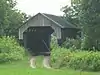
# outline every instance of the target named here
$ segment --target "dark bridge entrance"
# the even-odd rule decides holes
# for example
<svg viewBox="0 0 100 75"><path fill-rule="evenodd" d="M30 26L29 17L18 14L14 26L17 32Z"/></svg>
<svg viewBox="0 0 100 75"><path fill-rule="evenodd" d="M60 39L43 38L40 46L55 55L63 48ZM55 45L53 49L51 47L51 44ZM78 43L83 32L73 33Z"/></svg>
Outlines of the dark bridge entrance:
<svg viewBox="0 0 100 75"><path fill-rule="evenodd" d="M29 51L31 55L50 55L50 43L51 35L54 31L51 27L47 26L43 27L44 26L41 26L37 27L30 27L23 33L24 47Z"/></svg>

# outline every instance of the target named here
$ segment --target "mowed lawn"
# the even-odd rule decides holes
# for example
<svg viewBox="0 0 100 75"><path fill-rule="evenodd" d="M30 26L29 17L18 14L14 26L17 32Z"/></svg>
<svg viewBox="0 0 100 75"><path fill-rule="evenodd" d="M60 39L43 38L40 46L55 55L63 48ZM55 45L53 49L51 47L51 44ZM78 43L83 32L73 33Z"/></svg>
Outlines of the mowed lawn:
<svg viewBox="0 0 100 75"><path fill-rule="evenodd" d="M37 65L38 67L35 69L30 68L29 65L28 59L22 60L24 61L19 61L8 64L9 63L4 64L0 64L0 75L100 75L100 72L82 72L73 70L65 69L64 70L58 69L46 69L41 66L40 66L42 63L42 62L39 57L38 60L36 61L38 61ZM41 61L41 64L40 63Z"/></svg>

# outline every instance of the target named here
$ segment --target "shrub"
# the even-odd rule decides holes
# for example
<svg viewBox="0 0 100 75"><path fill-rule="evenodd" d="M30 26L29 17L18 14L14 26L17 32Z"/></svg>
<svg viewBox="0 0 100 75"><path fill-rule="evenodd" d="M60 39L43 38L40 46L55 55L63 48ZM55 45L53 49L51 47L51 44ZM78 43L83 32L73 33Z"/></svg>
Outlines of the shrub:
<svg viewBox="0 0 100 75"><path fill-rule="evenodd" d="M50 41L51 49L57 49L55 48L59 47L57 42L57 38L53 35L51 37L51 43Z"/></svg>
<svg viewBox="0 0 100 75"><path fill-rule="evenodd" d="M71 52L66 50L65 48L58 47L55 51L55 49L52 50L51 55L52 66L55 68L60 68L66 66L65 63L70 60L71 54L70 55ZM66 61L64 61L65 59L66 57ZM68 58L67 59L67 57L68 57Z"/></svg>
<svg viewBox="0 0 100 75"><path fill-rule="evenodd" d="M94 39L93 37L85 36L85 34L83 40L82 38L81 49L86 50L99 51L100 51L100 40L98 39Z"/></svg>
<svg viewBox="0 0 100 75"><path fill-rule="evenodd" d="M77 52L74 56L70 61L69 64L66 65L68 66L75 69L79 69L91 71L100 71L100 56L98 52L83 52L84 53L86 53L82 55L82 53L82 52ZM77 54L81 54L81 55L77 56Z"/></svg>
<svg viewBox="0 0 100 75"><path fill-rule="evenodd" d="M80 49L81 47L81 39L74 39L66 38L66 40L62 45L62 47L69 49L68 48L76 49Z"/></svg>
<svg viewBox="0 0 100 75"><path fill-rule="evenodd" d="M52 62L52 66L55 68L64 68L62 67L77 69L89 71L100 71L100 52L86 51L81 51L77 50L79 51L75 50L77 51L72 51L68 49L62 48L57 48L56 50L52 50L51 58Z"/></svg>
<svg viewBox="0 0 100 75"><path fill-rule="evenodd" d="M92 39L87 36L86 36L82 39L81 48L81 49L85 49L88 50L93 49L93 46L92 46L94 42L93 41Z"/></svg>
<svg viewBox="0 0 100 75"><path fill-rule="evenodd" d="M0 40L0 63L5 62L16 60L20 60L23 59L24 53L24 49L25 48L21 47L20 46L17 42L14 37L8 37L10 36L7 37L3 36L5 37L1 37Z"/></svg>

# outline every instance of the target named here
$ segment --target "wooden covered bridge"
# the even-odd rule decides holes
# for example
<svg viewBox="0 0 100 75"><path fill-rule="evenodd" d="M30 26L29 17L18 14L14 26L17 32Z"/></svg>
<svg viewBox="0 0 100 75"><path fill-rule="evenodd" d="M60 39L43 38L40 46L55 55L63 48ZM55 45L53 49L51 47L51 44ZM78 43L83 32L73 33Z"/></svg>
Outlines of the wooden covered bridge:
<svg viewBox="0 0 100 75"><path fill-rule="evenodd" d="M40 13L36 14L36 15L32 17L23 24L19 29L19 39L24 40L24 45L27 47L31 46L36 44L36 38L37 40L41 39L42 41L46 41L44 42L45 46L49 48L50 40L50 38L51 34L52 34L57 37L58 43L59 44L63 43L66 39L66 37L73 38L75 38L78 34L79 29L77 28L73 25L67 21L64 20L61 16L57 16L49 14L41 13ZM35 41L35 43L32 42Z"/></svg>

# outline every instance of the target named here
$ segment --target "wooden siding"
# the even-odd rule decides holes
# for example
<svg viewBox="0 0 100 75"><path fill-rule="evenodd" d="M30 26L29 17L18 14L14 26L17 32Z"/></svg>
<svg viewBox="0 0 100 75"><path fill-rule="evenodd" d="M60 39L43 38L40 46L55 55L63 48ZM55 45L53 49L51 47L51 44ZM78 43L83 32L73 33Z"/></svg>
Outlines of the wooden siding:
<svg viewBox="0 0 100 75"><path fill-rule="evenodd" d="M22 26L19 30L19 39L23 39L23 32L29 27L27 23L26 24Z"/></svg>
<svg viewBox="0 0 100 75"><path fill-rule="evenodd" d="M32 19L30 20L26 23L26 24L21 27L20 26L19 33L19 39L23 39L23 33L26 29L27 30L28 27L33 26L50 26L54 29L54 33L53 34L58 38L56 39L61 39L61 28L54 23L49 20L41 15L40 14L36 16Z"/></svg>
<svg viewBox="0 0 100 75"><path fill-rule="evenodd" d="M57 39L61 39L61 28L53 23L51 23L51 27L55 30L54 31L53 35L57 37Z"/></svg>
<svg viewBox="0 0 100 75"><path fill-rule="evenodd" d="M66 39L66 37L71 38L76 38L76 35L79 35L77 34L78 30L76 29L70 28L66 28L61 30L62 34L62 36L61 34L62 39Z"/></svg>

